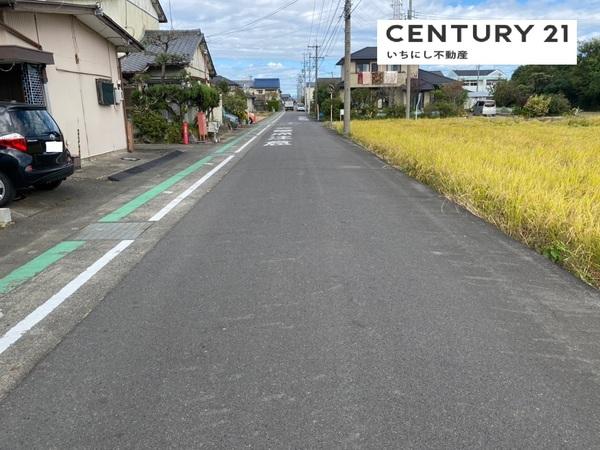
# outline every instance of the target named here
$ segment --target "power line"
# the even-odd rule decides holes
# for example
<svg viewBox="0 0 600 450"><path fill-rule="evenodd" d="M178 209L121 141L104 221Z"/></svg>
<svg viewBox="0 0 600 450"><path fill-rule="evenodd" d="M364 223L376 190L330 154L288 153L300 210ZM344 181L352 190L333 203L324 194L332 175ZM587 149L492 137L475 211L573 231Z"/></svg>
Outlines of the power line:
<svg viewBox="0 0 600 450"><path fill-rule="evenodd" d="M210 35L206 36L207 38L220 36L224 36L244 31L247 31L253 28L247 28L249 27L271 17L275 15L298 2L300 0L293 0L265 15L251 21L233 30L227 32Z"/></svg>
<svg viewBox="0 0 600 450"><path fill-rule="evenodd" d="M338 0L335 10L331 16L328 26L322 41L321 42L321 46L325 46L325 42L328 38L331 39L331 37L329 33L331 29L334 20L339 9L341 4L341 0ZM338 24L340 20L341 19L338 19ZM331 34L332 36L333 34L333 30Z"/></svg>

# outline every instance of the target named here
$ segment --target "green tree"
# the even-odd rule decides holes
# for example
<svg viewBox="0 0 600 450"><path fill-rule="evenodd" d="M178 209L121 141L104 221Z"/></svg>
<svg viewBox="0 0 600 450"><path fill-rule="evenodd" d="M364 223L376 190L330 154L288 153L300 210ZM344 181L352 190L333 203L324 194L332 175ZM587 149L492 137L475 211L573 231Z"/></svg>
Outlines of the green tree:
<svg viewBox="0 0 600 450"><path fill-rule="evenodd" d="M467 99L468 93L463 88L462 83L457 82L442 86L441 88L435 90L433 94L435 108L439 113L441 117L448 117L460 115L464 113L464 105Z"/></svg>
<svg viewBox="0 0 600 450"><path fill-rule="evenodd" d="M242 121L247 120L247 100L245 95L242 89L238 88L230 91L223 96L223 105L226 110L236 116Z"/></svg>
<svg viewBox="0 0 600 450"><path fill-rule="evenodd" d="M268 111L280 111L281 109L281 102L277 97L273 96L266 102L266 106Z"/></svg>

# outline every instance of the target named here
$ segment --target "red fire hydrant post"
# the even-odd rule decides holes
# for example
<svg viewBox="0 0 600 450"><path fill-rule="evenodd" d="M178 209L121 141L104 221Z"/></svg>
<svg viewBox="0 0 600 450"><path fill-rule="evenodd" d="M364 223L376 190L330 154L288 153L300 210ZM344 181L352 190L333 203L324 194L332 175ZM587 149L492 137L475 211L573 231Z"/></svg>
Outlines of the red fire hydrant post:
<svg viewBox="0 0 600 450"><path fill-rule="evenodd" d="M189 123L184 121L183 124L183 132L182 130L183 136L183 144L188 145L189 143Z"/></svg>

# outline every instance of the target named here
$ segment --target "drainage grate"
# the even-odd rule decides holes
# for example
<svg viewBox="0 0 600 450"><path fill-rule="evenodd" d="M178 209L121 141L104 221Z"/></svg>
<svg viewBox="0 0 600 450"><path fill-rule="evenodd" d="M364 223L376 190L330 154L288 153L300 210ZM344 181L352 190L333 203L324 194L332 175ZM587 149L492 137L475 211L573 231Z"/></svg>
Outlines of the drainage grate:
<svg viewBox="0 0 600 450"><path fill-rule="evenodd" d="M93 223L84 228L75 238L77 240L131 240L135 239L147 229L152 224L144 222L142 223L132 222L125 222L121 223Z"/></svg>

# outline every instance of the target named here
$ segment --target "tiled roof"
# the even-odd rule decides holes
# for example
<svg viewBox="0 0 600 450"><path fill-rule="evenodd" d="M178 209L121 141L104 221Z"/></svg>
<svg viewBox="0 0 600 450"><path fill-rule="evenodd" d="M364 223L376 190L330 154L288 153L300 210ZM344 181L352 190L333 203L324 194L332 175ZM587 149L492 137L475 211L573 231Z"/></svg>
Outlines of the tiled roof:
<svg viewBox="0 0 600 450"><path fill-rule="evenodd" d="M418 79L419 81L419 90L426 91L433 90L441 86L448 84L457 83L457 80L440 75L436 72L432 72L421 69L419 69Z"/></svg>
<svg viewBox="0 0 600 450"><path fill-rule="evenodd" d="M366 47L362 49L355 52L351 54L351 61L364 60L377 60L377 47ZM343 65L344 59L343 57L338 61L337 65Z"/></svg>
<svg viewBox="0 0 600 450"><path fill-rule="evenodd" d="M136 53L125 56L121 60L122 71L125 73L133 73L144 72L151 66L155 64L156 55L164 51L159 42L168 42L168 53L171 55L177 55L181 58L181 62L175 65L180 65L184 66L190 64L194 55L204 38L200 30L147 30L141 43L145 46L145 52Z"/></svg>
<svg viewBox="0 0 600 450"><path fill-rule="evenodd" d="M254 81L253 88L258 89L280 89L280 80L277 78L266 78L262 79L257 77Z"/></svg>
<svg viewBox="0 0 600 450"><path fill-rule="evenodd" d="M210 81L213 86L216 86L223 82L227 83L228 86L232 87L240 87L242 86L238 83L223 76L219 75L212 77Z"/></svg>

